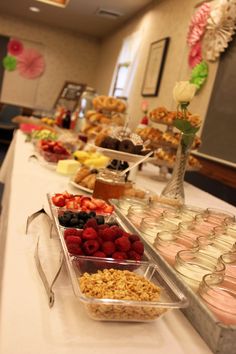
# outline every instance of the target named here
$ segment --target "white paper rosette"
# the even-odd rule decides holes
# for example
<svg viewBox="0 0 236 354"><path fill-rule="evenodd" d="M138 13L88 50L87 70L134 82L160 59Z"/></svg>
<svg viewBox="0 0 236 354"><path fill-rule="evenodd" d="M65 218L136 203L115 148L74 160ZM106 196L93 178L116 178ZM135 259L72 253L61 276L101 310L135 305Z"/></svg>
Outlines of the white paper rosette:
<svg viewBox="0 0 236 354"><path fill-rule="evenodd" d="M212 9L210 15L207 21L206 31L203 39L202 50L202 54L204 59L211 61L215 61L220 55L228 46L228 42L231 41L236 29L236 0L218 0L211 3Z"/></svg>

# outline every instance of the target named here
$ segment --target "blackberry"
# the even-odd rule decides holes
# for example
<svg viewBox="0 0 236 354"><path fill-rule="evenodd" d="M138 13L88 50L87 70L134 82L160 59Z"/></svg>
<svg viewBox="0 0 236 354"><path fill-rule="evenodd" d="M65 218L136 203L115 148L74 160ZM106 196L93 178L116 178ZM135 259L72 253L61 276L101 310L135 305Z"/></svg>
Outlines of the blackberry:
<svg viewBox="0 0 236 354"><path fill-rule="evenodd" d="M102 215L97 215L96 218L97 224L100 225L104 224L105 222L104 216Z"/></svg>

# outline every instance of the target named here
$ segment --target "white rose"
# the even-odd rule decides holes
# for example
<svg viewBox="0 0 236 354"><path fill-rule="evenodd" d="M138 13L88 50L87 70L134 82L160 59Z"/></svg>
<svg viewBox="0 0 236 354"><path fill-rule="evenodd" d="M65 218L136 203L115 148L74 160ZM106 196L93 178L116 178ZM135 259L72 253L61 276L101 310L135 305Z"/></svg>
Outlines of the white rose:
<svg viewBox="0 0 236 354"><path fill-rule="evenodd" d="M194 96L197 89L197 85L193 84L188 81L179 81L181 82L177 82L174 88L173 93L174 100L178 103L187 103L191 101Z"/></svg>

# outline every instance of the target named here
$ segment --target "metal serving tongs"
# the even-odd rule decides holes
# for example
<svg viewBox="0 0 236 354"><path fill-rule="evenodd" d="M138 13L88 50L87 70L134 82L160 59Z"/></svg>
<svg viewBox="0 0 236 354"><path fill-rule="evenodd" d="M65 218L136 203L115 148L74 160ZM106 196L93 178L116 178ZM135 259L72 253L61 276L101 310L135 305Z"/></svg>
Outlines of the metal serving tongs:
<svg viewBox="0 0 236 354"><path fill-rule="evenodd" d="M53 291L53 287L61 271L63 263L64 257L63 258L63 254L61 251L60 254L59 267L55 275L52 280L51 285L48 281L45 273L43 269L42 265L40 261L39 254L39 238L38 238L35 250L34 257L37 269L45 289L48 297L48 303L50 308L53 307L55 299L55 295Z"/></svg>
<svg viewBox="0 0 236 354"><path fill-rule="evenodd" d="M49 307L53 307L55 299L55 295L52 289L59 275L62 268L64 258L62 252L60 252L59 266L50 284L49 281L48 281L44 270L43 269L42 264L40 260L39 253L39 243L40 237L38 237L38 238L35 250L34 257L37 269L45 289L47 294L48 298ZM26 233L27 235L28 231L30 225L33 220L39 216L39 215L44 214L46 215L50 223L50 238L52 238L53 223L50 217L47 213L44 208L42 208L31 215L27 218L26 229Z"/></svg>

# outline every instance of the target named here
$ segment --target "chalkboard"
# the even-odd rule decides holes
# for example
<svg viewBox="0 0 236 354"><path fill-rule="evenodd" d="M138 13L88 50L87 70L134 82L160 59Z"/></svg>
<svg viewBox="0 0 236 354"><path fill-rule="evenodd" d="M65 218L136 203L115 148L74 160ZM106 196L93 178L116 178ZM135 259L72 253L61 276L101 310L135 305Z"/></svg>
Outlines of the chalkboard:
<svg viewBox="0 0 236 354"><path fill-rule="evenodd" d="M202 144L199 150L200 153L206 155L210 158L217 159L224 163L236 166L236 35L233 40L229 45L229 48L221 56L210 101L201 137L202 139Z"/></svg>

